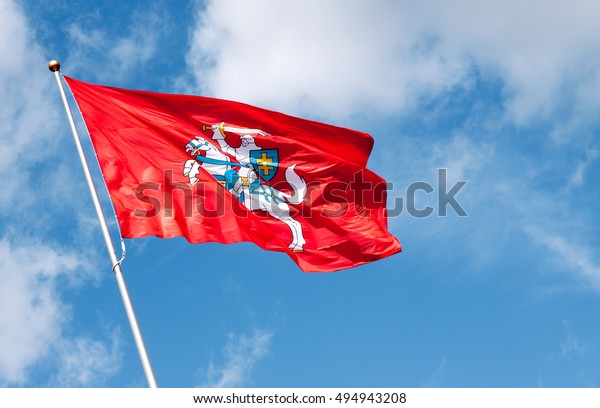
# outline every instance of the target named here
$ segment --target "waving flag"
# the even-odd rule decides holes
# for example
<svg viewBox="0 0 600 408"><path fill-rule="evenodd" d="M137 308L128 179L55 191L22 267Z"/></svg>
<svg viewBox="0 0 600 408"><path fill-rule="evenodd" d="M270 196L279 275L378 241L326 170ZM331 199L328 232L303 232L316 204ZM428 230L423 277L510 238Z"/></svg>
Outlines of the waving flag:
<svg viewBox="0 0 600 408"><path fill-rule="evenodd" d="M266 250L285 252L305 271L333 271L356 266L394 254L401 250L399 242L387 229L386 208L386 182L365 167L374 142L369 134L302 119L235 102L196 96L163 94L99 86L65 77L84 118L125 239L156 235L165 238L182 236L192 243L217 242L223 243L252 242Z"/></svg>

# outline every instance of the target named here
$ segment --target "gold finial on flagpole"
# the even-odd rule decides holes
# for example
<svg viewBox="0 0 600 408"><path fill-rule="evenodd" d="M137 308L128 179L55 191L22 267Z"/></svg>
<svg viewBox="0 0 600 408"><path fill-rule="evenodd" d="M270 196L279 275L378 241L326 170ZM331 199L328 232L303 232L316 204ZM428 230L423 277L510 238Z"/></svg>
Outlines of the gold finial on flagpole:
<svg viewBox="0 0 600 408"><path fill-rule="evenodd" d="M60 70L60 65L59 61L56 60L52 60L48 63L48 67L50 71L55 72Z"/></svg>

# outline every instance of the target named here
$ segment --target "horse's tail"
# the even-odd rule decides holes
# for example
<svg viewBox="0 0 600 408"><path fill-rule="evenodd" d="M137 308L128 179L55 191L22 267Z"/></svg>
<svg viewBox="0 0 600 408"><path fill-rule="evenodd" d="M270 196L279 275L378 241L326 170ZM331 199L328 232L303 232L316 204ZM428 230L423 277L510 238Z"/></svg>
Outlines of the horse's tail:
<svg viewBox="0 0 600 408"><path fill-rule="evenodd" d="M291 195L286 193L281 193L287 200L290 204L298 204L302 202L306 196L307 188L306 184L303 178L296 173L294 169L296 165L295 163L286 169L285 174L286 180L290 185L295 193Z"/></svg>

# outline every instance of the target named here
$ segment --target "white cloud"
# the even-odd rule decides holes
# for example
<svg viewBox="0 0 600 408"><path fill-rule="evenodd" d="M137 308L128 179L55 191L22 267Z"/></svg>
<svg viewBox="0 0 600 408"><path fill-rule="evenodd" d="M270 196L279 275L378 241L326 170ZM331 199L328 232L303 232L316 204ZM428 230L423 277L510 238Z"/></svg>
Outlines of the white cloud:
<svg viewBox="0 0 600 408"><path fill-rule="evenodd" d="M5 102L0 112L0 218L3 228L0 237L0 384L13 385L28 385L35 374L31 370L35 367L50 373L59 369L57 361L63 356L63 369L71 348L63 348L68 343L82 352L72 355L71 362L77 358L93 372L107 376L112 374L89 360L94 357L98 362L104 352L111 356L114 350L104 349L101 341L67 335L72 317L71 306L62 299L65 289L74 289L91 278L98 278L90 270L94 252L88 246L88 237L76 231L81 203L78 196L65 194L65 190L78 183L77 177L72 176L73 168L80 170L77 163L62 156L68 130L53 77L47 69L43 51L33 39L32 31L18 4L9 0L0 0L0 55L9 56L2 64L0 79L0 98ZM78 247L65 249L63 241L70 241L68 232L73 230ZM70 217L63 217L64 212L69 212ZM66 234L55 234L58 229Z"/></svg>
<svg viewBox="0 0 600 408"><path fill-rule="evenodd" d="M470 87L473 79L473 66L485 78L503 79L507 118L519 124L540 118L549 119L559 108L582 107L591 115L589 104L600 105L600 58L596 16L600 13L600 3L590 0L548 2L538 1L523 2L515 1L404 2L388 1L281 1L267 0L250 2L230 0L211 2L199 12L197 26L193 33L188 63L197 83L206 93L293 112L305 112L332 117L348 116L366 110L385 113L397 112L423 98L427 99L456 87Z"/></svg>
<svg viewBox="0 0 600 408"><path fill-rule="evenodd" d="M565 359L569 359L573 355L582 355L585 351L586 347L576 338L572 330L568 321L564 321L563 324L566 334L566 338L564 342L560 344L560 351L558 354L558 356Z"/></svg>
<svg viewBox="0 0 600 408"><path fill-rule="evenodd" d="M2 0L0 4L0 55L10 55L0 74L0 98L6 102L0 112L0 199L0 217L4 222L3 236L8 236L9 231L17 237L30 234L39 235L55 224L50 219L55 212L67 211L82 204L76 194L64 194L67 190L82 182L83 177L73 177L74 168L81 174L77 161L66 160L62 157L69 134L55 81L47 67L47 61L43 56L44 51L32 39L32 33L21 10L12 1Z"/></svg>
<svg viewBox="0 0 600 408"><path fill-rule="evenodd" d="M441 3L430 1L422 2L411 12L421 23L434 28L446 55L469 55L482 71L498 75L505 81L508 100L508 112L519 123L538 115L548 118L564 101L560 96L570 96L571 91L565 87L585 90L587 84L597 83L597 71L600 61L597 57L600 47L597 34L597 26L594 16L600 12L600 4L590 0L545 2L538 0L524 3L514 0L500 2L464 0L459 2ZM600 99L596 96L593 102L598 103Z"/></svg>
<svg viewBox="0 0 600 408"><path fill-rule="evenodd" d="M448 171L448 182L454 182L461 180L467 180L484 166L489 159L493 156L494 150L493 145L488 143L475 141L464 135L459 134L446 141L441 141L433 144L431 151L432 157L428 160L434 164L430 167L437 168L446 168Z"/></svg>
<svg viewBox="0 0 600 408"><path fill-rule="evenodd" d="M21 384L27 381L27 370L32 364L45 357L52 347L61 340L61 329L69 319L69 307L61 302L57 285L58 279L82 266L73 254L62 255L55 250L38 242L23 246L14 246L4 238L0 244L0 382Z"/></svg>
<svg viewBox="0 0 600 408"><path fill-rule="evenodd" d="M457 83L464 75L464 65L460 59L449 59L440 53L435 39L423 35L400 3L385 1L374 2L338 1L262 1L258 2L220 1L209 3L199 16L198 26L193 35L188 61L197 82L207 93L293 112L306 111L319 115L344 116L362 109L376 110L390 113L414 102L415 95L447 89Z"/></svg>
<svg viewBox="0 0 600 408"><path fill-rule="evenodd" d="M56 119L48 99L52 79L45 67L47 63L41 57L41 51L37 45L30 42L26 22L19 10L12 2L4 0L0 2L0 55L8 56L2 64L0 79L0 99L5 102L0 112L0 192L0 211L8 209L18 209L14 202L30 201L32 197L22 194L22 186L30 184L31 168L22 162L27 158L30 164L39 164L38 168L33 170L40 175L44 171L43 162L43 151L53 144L52 129ZM44 78L38 73L43 70L47 74Z"/></svg>
<svg viewBox="0 0 600 408"><path fill-rule="evenodd" d="M447 358L443 356L442 360L435 370L431 375L423 384L424 387L429 388L436 387L440 387L441 382L443 375L447 368Z"/></svg>
<svg viewBox="0 0 600 408"><path fill-rule="evenodd" d="M556 387L564 386L564 379L568 377L571 386L586 387L597 387L597 380L595 374L596 368L593 362L593 355L594 350L585 339L575 334L570 322L565 320L562 324L564 331L564 336L562 340L558 340L558 345L553 347L554 351L548 354L546 363L538 371L538 382L540 386Z"/></svg>
<svg viewBox="0 0 600 408"><path fill-rule="evenodd" d="M585 175L589 168L600 156L600 150L595 147L590 147L585 149L585 159L578 161L569 179L566 187L567 191L571 190L571 189L583 186L585 183Z"/></svg>
<svg viewBox="0 0 600 408"><path fill-rule="evenodd" d="M381 166L387 171L386 178L394 183L394 189L390 194L389 208L394 208L394 197L406 197L406 187L412 182L425 181L431 184L436 191L427 195L421 191L417 196L416 208L421 209L431 205L436 211L426 219L418 219L408 216L405 205L403 215L390 220L390 226L409 248L425 242L425 247L436 246L438 257L458 257L462 268L453 272L456 276L482 275L506 270L514 274L512 280L529 279L534 273L536 286L522 286L533 294L549 295L567 290L593 290L600 293L600 261L596 236L597 216L594 210L594 182L591 169L597 160L597 149L586 149L584 159L578 160L579 154L564 155L550 148L550 153L536 155L522 150L522 146L509 138L501 139L502 143L496 141L495 133L481 137L485 132L485 124L456 132L453 136L431 137L424 141L418 136L403 137L394 148L382 152ZM448 218L437 218L438 210L436 172L438 168L448 168L447 192L458 180L468 181L455 197L469 216L459 219L448 206ZM583 187L580 194L572 194L575 187Z"/></svg>
<svg viewBox="0 0 600 408"><path fill-rule="evenodd" d="M562 234L550 231L547 227L530 225L525 227L535 241L549 250L552 257L560 261L563 270L570 272L573 276L585 286L590 286L600 292L600 264L595 255L597 251L585 243L575 241L573 238L577 238L577 233L564 233Z"/></svg>
<svg viewBox="0 0 600 408"><path fill-rule="evenodd" d="M208 380L201 386L218 388L225 387L238 387L243 386L248 383L250 374L257 363L269 353L269 349L273 332L256 329L250 334L243 334L239 335L231 334L228 337L228 341L224 351L225 355L225 360L222 366L217 366L212 363L208 366L207 374Z"/></svg>
<svg viewBox="0 0 600 408"><path fill-rule="evenodd" d="M110 348L105 342L88 338L84 338L66 339L58 345L58 370L53 385L60 387L87 387L103 385L106 379L118 372L121 367L121 334L119 330L114 330L110 340Z"/></svg>
<svg viewBox="0 0 600 408"><path fill-rule="evenodd" d="M29 60L29 55L26 51L29 44L27 35L24 35L25 31L25 20L17 6L11 0L2 0L0 3L0 13L2 24L0 27L0 48L3 51L12 51L12 53L3 55L10 55L10 58L6 58L2 65L3 74L14 74L20 72Z"/></svg>
<svg viewBox="0 0 600 408"><path fill-rule="evenodd" d="M137 68L150 60L157 52L157 43L163 29L161 16L151 8L134 14L128 26L128 31L123 36L116 36L110 31L104 29L88 28L85 22L73 23L68 29L70 46L69 51L69 57L64 64L69 67L70 72L82 72L93 69L92 75L101 81L118 82L135 74ZM100 62L102 69L97 69ZM109 61L105 63L101 61Z"/></svg>

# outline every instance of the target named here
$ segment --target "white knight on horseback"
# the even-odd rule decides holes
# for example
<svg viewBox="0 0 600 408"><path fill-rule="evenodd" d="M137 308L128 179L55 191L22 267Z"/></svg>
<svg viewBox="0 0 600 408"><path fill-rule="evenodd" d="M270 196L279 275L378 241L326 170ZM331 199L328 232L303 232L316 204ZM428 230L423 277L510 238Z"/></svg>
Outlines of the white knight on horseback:
<svg viewBox="0 0 600 408"><path fill-rule="evenodd" d="M298 204L302 202L306 194L306 183L295 171L295 164L288 167L285 171L285 179L292 189L294 194L288 194L273 188L264 182L270 180L278 169L277 157L267 157L267 153L275 150L263 150L256 145L253 135L269 136L269 134L257 129L247 129L227 127L222 123L209 127L213 132L213 139L219 144L220 149L201 136L197 136L186 145L186 151L196 159L186 161L183 172L193 186L198 180L198 175L201 167L209 173L237 198L250 210L257 210L266 211L272 216L288 225L292 234L292 241L288 247L295 252L302 252L305 244L301 224L291 216L289 204ZM227 133L236 133L240 135L241 145L237 148L232 147L226 142ZM232 161L224 152L236 158L237 162Z"/></svg>

